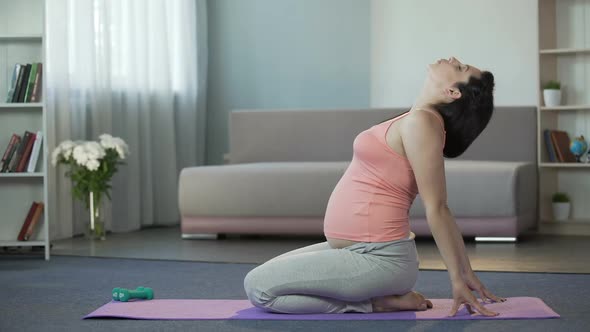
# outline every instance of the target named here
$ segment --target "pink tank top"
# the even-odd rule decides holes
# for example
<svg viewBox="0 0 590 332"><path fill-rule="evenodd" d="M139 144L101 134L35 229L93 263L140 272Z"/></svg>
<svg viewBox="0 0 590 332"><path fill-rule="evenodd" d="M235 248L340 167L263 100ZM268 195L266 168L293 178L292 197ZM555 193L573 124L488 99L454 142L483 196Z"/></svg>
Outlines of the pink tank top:
<svg viewBox="0 0 590 332"><path fill-rule="evenodd" d="M410 237L409 210L418 192L414 174L408 159L400 154L396 153L386 142L386 133L392 123L408 114L408 112L395 118L373 126L357 135L353 144L353 158L344 174L335 187L329 199L324 219L324 233L326 237L365 242L386 242ZM444 136L444 123L440 114L435 113L441 123Z"/></svg>

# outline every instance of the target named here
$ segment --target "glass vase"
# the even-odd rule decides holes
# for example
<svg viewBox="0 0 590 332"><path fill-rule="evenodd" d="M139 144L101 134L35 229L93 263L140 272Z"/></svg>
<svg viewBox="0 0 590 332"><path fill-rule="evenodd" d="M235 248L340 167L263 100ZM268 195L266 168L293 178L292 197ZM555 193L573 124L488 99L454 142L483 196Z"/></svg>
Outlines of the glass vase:
<svg viewBox="0 0 590 332"><path fill-rule="evenodd" d="M106 240L106 233L104 213L103 204L103 198L101 193L97 192L90 192L89 194L88 203L90 219L88 224L86 228L86 237L91 240Z"/></svg>

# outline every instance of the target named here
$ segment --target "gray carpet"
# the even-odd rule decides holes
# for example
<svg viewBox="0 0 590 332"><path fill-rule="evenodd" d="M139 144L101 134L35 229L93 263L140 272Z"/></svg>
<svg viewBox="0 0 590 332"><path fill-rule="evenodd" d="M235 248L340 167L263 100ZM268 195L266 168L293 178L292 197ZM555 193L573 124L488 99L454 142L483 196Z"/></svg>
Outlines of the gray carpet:
<svg viewBox="0 0 590 332"><path fill-rule="evenodd" d="M134 288L138 286L152 287L157 298L245 299L242 281L247 272L256 266L252 264L199 263L189 262L52 256L49 262L33 257L0 257L0 331L118 331L122 330L151 331L333 331L479 331L587 331L590 324L590 307L587 302L590 297L590 274L561 274L482 272L477 273L484 284L498 295L507 297L530 296L541 298L560 315L561 319L492 321L162 321L105 319L81 320L84 316L110 300L110 293L113 287ZM444 271L427 271L421 270L415 289L432 298L447 298L451 296L448 273Z"/></svg>

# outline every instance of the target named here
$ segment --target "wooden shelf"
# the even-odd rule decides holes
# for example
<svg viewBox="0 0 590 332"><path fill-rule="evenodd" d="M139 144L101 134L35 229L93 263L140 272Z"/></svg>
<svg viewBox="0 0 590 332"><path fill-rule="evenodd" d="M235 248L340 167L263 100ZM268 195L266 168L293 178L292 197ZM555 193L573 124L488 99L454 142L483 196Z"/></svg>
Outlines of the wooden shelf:
<svg viewBox="0 0 590 332"><path fill-rule="evenodd" d="M541 162L543 163L539 163L540 167L544 167L563 168L590 168L590 163L565 163L545 162Z"/></svg>
<svg viewBox="0 0 590 332"><path fill-rule="evenodd" d="M43 36L38 34L33 34L31 35L0 35L0 42L7 41L36 41L41 42L43 38Z"/></svg>
<svg viewBox="0 0 590 332"><path fill-rule="evenodd" d="M46 246L46 242L42 240L40 241L0 241L0 247L15 246L25 246L23 247L32 246Z"/></svg>
<svg viewBox="0 0 590 332"><path fill-rule="evenodd" d="M545 112L552 111L576 111L580 110L581 111L590 111L590 105L565 105L561 106L557 106L553 107L541 106L540 109L542 111L547 111Z"/></svg>
<svg viewBox="0 0 590 332"><path fill-rule="evenodd" d="M564 221L560 221L551 219L542 219L541 222L547 224L586 224L590 226L590 218L588 219L568 219Z"/></svg>
<svg viewBox="0 0 590 332"><path fill-rule="evenodd" d="M590 219L570 219L565 221L547 220L543 220L539 225L538 233L542 234L559 235L565 235L586 236L590 235Z"/></svg>
<svg viewBox="0 0 590 332"><path fill-rule="evenodd" d="M42 108L44 107L44 103L0 103L0 109L5 109L24 108Z"/></svg>
<svg viewBox="0 0 590 332"><path fill-rule="evenodd" d="M538 52L542 55L572 55L579 54L590 53L590 48L563 48L559 49L544 49Z"/></svg>
<svg viewBox="0 0 590 332"><path fill-rule="evenodd" d="M35 177L39 177L41 178L45 175L41 172L30 173L26 172L19 172L17 173L0 173L0 178L22 178Z"/></svg>

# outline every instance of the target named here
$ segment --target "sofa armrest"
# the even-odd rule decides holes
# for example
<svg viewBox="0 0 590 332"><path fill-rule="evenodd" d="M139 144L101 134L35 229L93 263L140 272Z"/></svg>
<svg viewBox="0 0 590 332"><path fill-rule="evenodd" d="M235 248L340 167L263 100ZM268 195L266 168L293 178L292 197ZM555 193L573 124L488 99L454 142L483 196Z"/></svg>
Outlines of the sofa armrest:
<svg viewBox="0 0 590 332"><path fill-rule="evenodd" d="M520 233L526 230L537 227L539 218L538 209L538 184L539 180L538 177L537 164L527 163L519 166L518 169L518 175L516 185L517 186L515 196L517 206L518 228L518 232Z"/></svg>

